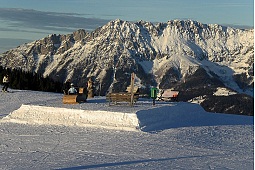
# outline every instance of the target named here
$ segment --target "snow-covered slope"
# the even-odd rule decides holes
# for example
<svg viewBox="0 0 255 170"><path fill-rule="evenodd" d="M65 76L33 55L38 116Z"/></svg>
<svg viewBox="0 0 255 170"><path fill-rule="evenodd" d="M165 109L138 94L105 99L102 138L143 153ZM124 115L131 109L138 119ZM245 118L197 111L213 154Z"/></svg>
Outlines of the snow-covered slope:
<svg viewBox="0 0 255 170"><path fill-rule="evenodd" d="M150 101L139 100L137 104L133 107L123 104L119 106L108 106L104 98L99 98L89 99L87 103L75 105L62 105L62 94L29 91L13 90L13 93L0 93L1 106L0 113L2 119L0 119L0 169L102 169L106 168L111 169L209 169L253 169L254 163L254 159L253 155L254 149L253 117L212 113L205 112L199 105L182 102L180 103L156 103L156 106L152 106ZM86 115L86 110L95 109L97 115L101 109L109 113L115 111L133 115L135 111L140 122L141 131L130 131L110 130L96 126L93 128L87 126L79 127L78 125L72 126L61 126L37 124L30 125L33 120L32 116L26 124L12 123L7 121L3 121L10 113L19 108L22 104L44 107L51 107L52 112L56 111L60 111L59 108L72 110L66 118L67 120L74 119L76 110L84 110ZM34 114L34 119L44 115L45 111L42 109ZM19 112L20 116L28 114L28 110L25 112Z"/></svg>
<svg viewBox="0 0 255 170"><path fill-rule="evenodd" d="M12 90L12 93L1 93L1 97L3 104L0 115L5 116L1 122L9 122L35 124L63 125L68 126L84 126L88 125L120 129L129 129L147 131L155 131L173 128L196 126L236 125L249 125L253 124L253 117L251 116L231 115L219 113L213 113L207 112L198 104L194 104L187 102L167 102L157 101L155 106L151 104L153 100L140 98L133 108L126 103L122 103L122 106L109 106L109 104L104 97L99 97L88 99L88 102L75 105L62 104L62 94L28 91ZM13 97L12 102L8 102L8 98Z"/></svg>

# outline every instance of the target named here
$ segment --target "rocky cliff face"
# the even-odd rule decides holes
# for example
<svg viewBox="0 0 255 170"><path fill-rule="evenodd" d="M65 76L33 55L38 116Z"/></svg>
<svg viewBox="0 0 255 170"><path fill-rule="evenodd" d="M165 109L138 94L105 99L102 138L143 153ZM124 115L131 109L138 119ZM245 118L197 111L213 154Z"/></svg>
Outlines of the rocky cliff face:
<svg viewBox="0 0 255 170"><path fill-rule="evenodd" d="M145 88L154 85L163 88L170 88L179 86L183 82L187 82L194 73L199 69L203 69L210 78L216 79L223 85L238 91L244 91L252 93L254 79L253 75L254 55L254 30L244 30L225 27L218 25L208 25L193 21L189 21L173 20L166 23L153 24L149 22L141 21L135 23L119 20L115 20L91 32L87 32L84 30L79 30L67 35L50 35L47 37L18 47L10 50L0 55L0 65L5 67L16 68L39 73L53 78L60 81L64 81L70 79L79 86L83 86L89 77L94 77L96 81L96 85L101 94L105 94L110 88L117 91L123 91L130 84L130 73L135 72L137 76L137 83L141 87Z"/></svg>

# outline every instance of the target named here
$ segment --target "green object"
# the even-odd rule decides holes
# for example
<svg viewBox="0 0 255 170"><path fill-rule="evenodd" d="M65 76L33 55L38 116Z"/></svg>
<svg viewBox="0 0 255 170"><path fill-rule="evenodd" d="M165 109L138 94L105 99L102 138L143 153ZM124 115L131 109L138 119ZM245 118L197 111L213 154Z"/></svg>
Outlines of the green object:
<svg viewBox="0 0 255 170"><path fill-rule="evenodd" d="M152 88L151 89L151 93L150 97L156 99L157 97L158 89L154 87Z"/></svg>

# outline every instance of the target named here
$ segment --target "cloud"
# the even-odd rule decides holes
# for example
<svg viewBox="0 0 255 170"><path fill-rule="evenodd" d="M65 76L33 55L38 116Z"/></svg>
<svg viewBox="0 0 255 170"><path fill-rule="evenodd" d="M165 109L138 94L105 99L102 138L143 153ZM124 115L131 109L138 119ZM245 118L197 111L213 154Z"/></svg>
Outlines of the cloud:
<svg viewBox="0 0 255 170"><path fill-rule="evenodd" d="M10 8L0 8L0 19L8 22L8 28L11 32L12 29L22 28L20 27L27 28L43 30L55 30L59 31L68 32L73 31L79 29L93 30L100 26L101 26L105 24L110 20L106 20L97 18L93 18L85 17L86 16L81 14L75 13L66 13L46 12L26 9Z"/></svg>
<svg viewBox="0 0 255 170"><path fill-rule="evenodd" d="M110 20L106 20L97 18L91 18L89 14L67 13L46 12L26 9L10 8L0 8L0 53L4 52L21 44L32 41L36 39L40 39L50 34L66 34L71 33L79 29L84 29L88 31L94 30L100 26L105 25Z"/></svg>
<svg viewBox="0 0 255 170"><path fill-rule="evenodd" d="M26 39L18 39L4 38L0 38L0 54L4 52L9 50L10 49L18 46L22 44L31 42L34 40Z"/></svg>
<svg viewBox="0 0 255 170"><path fill-rule="evenodd" d="M221 24L221 25L234 28L243 29L251 29L255 28L252 26L237 24L223 24L225 23Z"/></svg>

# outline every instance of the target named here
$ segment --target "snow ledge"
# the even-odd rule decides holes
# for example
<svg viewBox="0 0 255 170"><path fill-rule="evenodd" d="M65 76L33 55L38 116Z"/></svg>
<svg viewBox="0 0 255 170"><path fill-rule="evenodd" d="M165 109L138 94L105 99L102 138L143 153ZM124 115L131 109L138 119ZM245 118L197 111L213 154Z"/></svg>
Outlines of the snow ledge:
<svg viewBox="0 0 255 170"><path fill-rule="evenodd" d="M47 125L78 126L83 127L88 126L105 128L112 129L124 130L129 131L139 131L139 121L136 114L134 113L113 112L107 111L95 110L84 110L63 108L32 105L27 105L23 104L20 108L14 111L7 116L0 120L1 123L7 122L24 124L43 125Z"/></svg>

